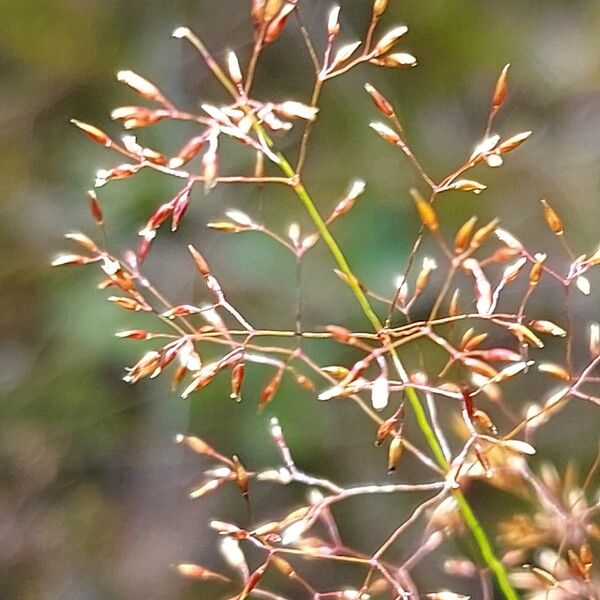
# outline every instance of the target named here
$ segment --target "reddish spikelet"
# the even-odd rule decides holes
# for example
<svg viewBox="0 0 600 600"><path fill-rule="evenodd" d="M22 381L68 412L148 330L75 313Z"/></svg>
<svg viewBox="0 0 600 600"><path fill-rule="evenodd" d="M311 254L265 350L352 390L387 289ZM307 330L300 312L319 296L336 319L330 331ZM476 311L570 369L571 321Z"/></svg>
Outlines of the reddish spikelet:
<svg viewBox="0 0 600 600"><path fill-rule="evenodd" d="M376 440L375 445L379 446L384 440L387 436L393 434L399 419L397 413L382 423L379 427L376 434Z"/></svg>
<svg viewBox="0 0 600 600"><path fill-rule="evenodd" d="M563 235L564 231L562 222L559 216L556 211L552 208L546 200L541 200L543 212L544 217L548 226L552 232L556 235Z"/></svg>
<svg viewBox="0 0 600 600"><path fill-rule="evenodd" d="M261 393L259 401L259 410L264 409L267 404L271 402L277 391L281 382L283 375L284 369L280 368L275 374L270 381L266 384Z"/></svg>
<svg viewBox="0 0 600 600"><path fill-rule="evenodd" d="M125 163L108 170L99 170L96 175L95 186L100 187L104 185L109 181L114 180L118 180L128 178L137 173L143 166L141 163L131 164Z"/></svg>
<svg viewBox="0 0 600 600"><path fill-rule="evenodd" d="M395 112L390 102L375 88L371 84L367 83L364 86L365 91L369 94L372 100L376 107L385 117L390 118L394 116Z"/></svg>
<svg viewBox="0 0 600 600"><path fill-rule="evenodd" d="M180 434L176 436L175 440L177 444L183 444L198 454L203 455L211 456L215 457L218 453L208 444L203 440L195 436L186 436Z"/></svg>
<svg viewBox="0 0 600 600"><path fill-rule="evenodd" d="M507 64L502 70L500 75L497 81L492 99L492 110L495 112L500 108L506 99L508 91L508 70L511 64Z"/></svg>
<svg viewBox="0 0 600 600"><path fill-rule="evenodd" d="M315 383L309 378L301 374L296 377L297 384L305 390L312 392L316 389Z"/></svg>
<svg viewBox="0 0 600 600"><path fill-rule="evenodd" d="M483 360L488 361L497 362L495 361L506 362L504 361L513 362L517 362L522 360L522 356L518 353L506 348L502 348L498 347L487 350L483 350L478 352L478 356L480 356Z"/></svg>
<svg viewBox="0 0 600 600"><path fill-rule="evenodd" d="M88 257L79 255L71 254L65 254L59 256L52 261L51 266L81 265L88 264L100 260L96 257Z"/></svg>
<svg viewBox="0 0 600 600"><path fill-rule="evenodd" d="M246 600L249 596L252 591L259 583L267 569L267 568L270 563L266 562L254 571L248 578L241 593L240 594L238 600Z"/></svg>
<svg viewBox="0 0 600 600"><path fill-rule="evenodd" d="M337 325L329 325L324 329L330 333L335 340L341 343L346 344L355 344L356 339L350 330L344 327Z"/></svg>
<svg viewBox="0 0 600 600"><path fill-rule="evenodd" d="M130 339L145 340L152 338L152 334L144 330L128 330L116 333L115 336L122 338Z"/></svg>
<svg viewBox="0 0 600 600"><path fill-rule="evenodd" d="M199 135L194 137L193 137L181 148L176 157L172 158L168 163L170 168L179 168L191 160L198 155L206 141L206 135Z"/></svg>
<svg viewBox="0 0 600 600"><path fill-rule="evenodd" d="M243 383L245 372L245 363L240 362L233 366L231 377L231 391L230 398L239 401L240 397L240 391Z"/></svg>
<svg viewBox="0 0 600 600"><path fill-rule="evenodd" d="M459 299L460 295L460 291L457 287L454 292L451 299L448 310L448 314L450 317L454 317L460 314Z"/></svg>
<svg viewBox="0 0 600 600"><path fill-rule="evenodd" d="M76 126L82 131L91 139L96 142L107 147L110 147L114 145L114 143L110 137L104 132L98 128L94 126L72 118L70 122Z"/></svg>
<svg viewBox="0 0 600 600"><path fill-rule="evenodd" d="M204 258L199 251L195 249L193 245L189 244L188 249L192 256L197 269L202 276L206 277L210 275L210 270L208 265Z"/></svg>
<svg viewBox="0 0 600 600"><path fill-rule="evenodd" d="M529 285L533 287L537 285L539 281L543 271L543 265L546 258L545 254L540 255L536 255L536 261L533 265L530 271L529 276Z"/></svg>
<svg viewBox="0 0 600 600"><path fill-rule="evenodd" d="M233 455L232 460L234 467L235 474L236 480L236 484L238 488L241 492L243 496L247 497L249 492L249 475L247 471L237 455Z"/></svg>
<svg viewBox="0 0 600 600"><path fill-rule="evenodd" d="M413 188L410 192L419 214L419 216L423 224L429 231L434 232L439 231L439 223L437 217L432 205L423 198L419 191Z"/></svg>
<svg viewBox="0 0 600 600"><path fill-rule="evenodd" d="M477 220L477 216L473 216L460 227L456 234L455 239L455 250L456 254L461 254L469 248L470 242L474 227Z"/></svg>
<svg viewBox="0 0 600 600"><path fill-rule="evenodd" d="M353 183L347 195L338 203L326 221L329 223L350 211L354 205L357 199L363 192L365 188L365 182L358 180Z"/></svg>
<svg viewBox="0 0 600 600"><path fill-rule="evenodd" d="M281 34L289 16L296 6L288 2L281 8L276 16L269 22L264 39L265 43L271 43L278 39Z"/></svg>
<svg viewBox="0 0 600 600"><path fill-rule="evenodd" d="M251 16L255 25L259 28L273 19L281 9L285 0L252 0Z"/></svg>
<svg viewBox="0 0 600 600"><path fill-rule="evenodd" d="M174 199L171 226L171 230L176 231L189 205L191 194L191 187L188 186Z"/></svg>
<svg viewBox="0 0 600 600"><path fill-rule="evenodd" d="M142 311L151 311L152 309L149 305L143 304L132 298L111 296L107 300L127 310L130 310L135 312Z"/></svg>
<svg viewBox="0 0 600 600"><path fill-rule="evenodd" d="M169 117L169 111L163 110L156 110L141 106L125 106L114 109L111 113L112 120L121 120L124 128L128 130L137 128L141 128L149 126L159 122Z"/></svg>
<svg viewBox="0 0 600 600"><path fill-rule="evenodd" d="M90 209L93 218L97 225L102 226L104 223L103 211L98 201L96 193L92 190L88 190L87 193Z"/></svg>
<svg viewBox="0 0 600 600"><path fill-rule="evenodd" d="M191 579L205 581L209 580L222 582L225 583L230 582L229 578L219 573L214 572L196 564L183 563L178 565L177 566L177 570L180 575L186 578Z"/></svg>
<svg viewBox="0 0 600 600"><path fill-rule="evenodd" d="M484 376L484 377L491 378L495 377L498 373L495 369L486 363L481 360L471 357L466 357L461 360L465 367L474 372Z"/></svg>

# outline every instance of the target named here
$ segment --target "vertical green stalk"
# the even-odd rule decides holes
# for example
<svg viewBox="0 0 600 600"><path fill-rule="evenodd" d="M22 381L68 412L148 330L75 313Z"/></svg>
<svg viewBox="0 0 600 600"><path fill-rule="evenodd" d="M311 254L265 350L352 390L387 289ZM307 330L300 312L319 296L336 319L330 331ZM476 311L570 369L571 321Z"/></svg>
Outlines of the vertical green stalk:
<svg viewBox="0 0 600 600"><path fill-rule="evenodd" d="M350 267L341 249L331 234L310 196L300 181L296 172L281 153L277 153L282 171L294 182L294 191L303 204L333 256L338 266L345 276L363 312L376 332L381 332L383 325L371 306ZM494 575L500 588L507 600L519 600L505 569L498 557L486 533L463 493L458 489L453 489L451 493L464 520L478 546L484 560ZM447 470L449 466L436 435L428 420L423 407L414 388L408 386L405 391L418 425L428 444L437 462L442 469ZM408 381L408 377L395 348L391 347L389 338L382 334L382 340L389 349L396 370L403 381Z"/></svg>

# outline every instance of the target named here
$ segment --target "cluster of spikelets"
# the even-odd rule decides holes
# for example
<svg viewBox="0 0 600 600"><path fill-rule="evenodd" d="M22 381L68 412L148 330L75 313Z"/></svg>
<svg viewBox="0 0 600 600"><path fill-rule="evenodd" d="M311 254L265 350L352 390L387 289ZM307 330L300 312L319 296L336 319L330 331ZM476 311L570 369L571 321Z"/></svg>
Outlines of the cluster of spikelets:
<svg viewBox="0 0 600 600"><path fill-rule="evenodd" d="M500 168L506 156L527 140L529 131L503 137L492 133L495 118L508 96L508 64L498 78L482 140L460 165L436 183L411 148L392 104L369 83L364 86L385 122L371 123L372 130L411 161L427 192L410 191L422 226L404 271L390 295L371 289L354 275L328 226L349 212L367 187L360 179L321 217L302 178L311 132L318 119L321 89L328 81L363 63L389 68L413 67L417 59L396 47L408 28L399 26L382 35L377 32L388 0L376 0L363 40L338 46L340 8L332 8L324 28L325 46L320 54L301 20L298 1L253 0L251 16L256 40L245 70L232 51L223 66L188 28L178 28L173 36L190 42L232 100L221 106L203 104L200 115L176 107L155 84L128 70L117 77L151 105L121 106L111 113L129 131L167 120L188 121L196 132L173 157L142 145L130 134L118 141L91 124L73 121L89 137L124 157L127 162L97 173L95 188L153 169L182 182L181 191L155 209L141 229L139 247L120 258L82 233L68 235L85 253L59 255L54 265L98 263L104 275L99 287L115 289L108 300L124 310L154 314L161 328L120 331L118 337L157 342L126 372L127 383L157 376L173 364L172 383L186 397L206 386L221 373L230 373L232 399L241 400L246 366L259 363L274 369L256 402L261 410L270 403L285 376L322 401L344 398L354 401L372 423L375 444L387 447L387 471L396 471L405 450L419 460L430 481L415 483L382 483L348 487L298 469L277 420L271 419L271 434L283 460L280 468L249 471L237 456L225 456L197 436L179 435L177 441L214 463L190 497L199 498L231 484L248 500L251 484L308 485L308 503L289 511L279 506L274 521L249 529L215 520L210 524L222 537L221 551L233 574L228 576L188 562L178 566L179 573L191 579L220 583L239 600L249 597L283 600L289 596L269 591L266 575L276 571L287 579L294 598L361 600L380 597L455 600L468 597L449 591L419 591L411 571L452 537L473 536L482 558L449 557L444 563L446 573L475 581L481 598L492 598L494 581L506 598L517 598L516 586L536 598L598 597L600 584L592 575L593 545L600 533L595 522L600 504L585 499L595 468L580 487L571 474L562 479L547 465L537 474L527 465L535 432L573 399L600 405L593 388L600 359L600 327L592 323L586 336L590 359L584 368L576 368L572 345L584 343L569 328L528 314L528 302L543 276L567 292L591 294L587 271L600 263L600 252L578 255L567 242L561 218L548 202L542 201L542 214L551 232L561 239L569 263L565 271L500 226L497 219L478 226L476 216L467 219L450 240L433 207L440 196L451 191L480 194L487 186L469 176L478 165ZM303 232L295 222L282 235L238 210L227 210L225 219L207 225L226 234L255 233L266 235L299 262L316 244L325 244L337 262L337 275L347 284L373 328L359 333L335 323L316 331L304 331L298 314L296 331L256 329L233 303L199 250L188 245L192 261L212 300L204 304L172 304L142 272L158 231L168 219L176 231L198 185L207 195L216 185L281 185L294 193L315 224L312 231ZM264 101L252 97L254 74L263 48L275 42L292 20L296 20L315 71L314 89L308 103L291 100ZM334 506L354 496L426 492L427 496L373 553L346 547L335 519ZM520 496L534 507L534 514L515 514L499 525L504 554L498 554L461 491L475 478ZM561 383L544 398L524 406L520 415L513 414L503 403L502 382L525 377L534 369ZM306 559L341 562L356 566L358 584L325 591L312 579ZM300 347L301 339L332 340L361 352L362 358L350 366L319 364ZM407 373L401 359L405 346L426 341L446 353L445 363L428 365L420 372ZM221 141L225 137L245 146L252 160L251 174L225 174L220 168ZM389 562L387 552L405 532L420 527L420 539L401 564ZM302 130L296 161L285 156L274 141L299 123ZM564 364L539 360L546 336L565 340ZM404 414L410 409L429 446L427 453L412 442L418 434L404 427ZM417 273L413 273L423 236L431 235L440 256L423 258ZM456 422L440 423L435 404L442 398L456 406ZM89 191L90 210L99 229L104 227L103 211L95 191ZM497 311L506 288L522 290L517 306ZM264 559L251 569L244 548L254 546ZM444 265L440 286L434 290L432 274L441 260ZM455 282L459 274L472 282L468 292ZM372 307L376 303L388 316L383 321ZM429 315L423 321L412 318L416 309Z"/></svg>

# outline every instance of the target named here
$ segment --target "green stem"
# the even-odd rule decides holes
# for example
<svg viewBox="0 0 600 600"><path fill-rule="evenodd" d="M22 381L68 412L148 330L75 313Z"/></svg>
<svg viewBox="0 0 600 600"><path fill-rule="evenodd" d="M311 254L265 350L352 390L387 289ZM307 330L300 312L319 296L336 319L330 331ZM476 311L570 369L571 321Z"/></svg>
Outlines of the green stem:
<svg viewBox="0 0 600 600"><path fill-rule="evenodd" d="M383 325L371 306L357 279L353 273L341 249L331 234L310 196L301 182L297 174L282 153L277 153L282 171L294 182L293 189L303 204L321 236L332 254L338 266L345 276L363 312L376 332L382 332ZM461 490L455 489L451 493L464 520L479 548L483 559L495 576L499 587L508 600L518 600L518 597L509 580L505 568L498 558L486 533ZM414 413L418 425L440 467L447 471L449 466L436 435L428 420L424 409L414 388L406 387L406 396ZM395 367L401 379L406 382L409 378L395 349L391 346L389 350ZM389 347L389 337L382 335L383 342Z"/></svg>

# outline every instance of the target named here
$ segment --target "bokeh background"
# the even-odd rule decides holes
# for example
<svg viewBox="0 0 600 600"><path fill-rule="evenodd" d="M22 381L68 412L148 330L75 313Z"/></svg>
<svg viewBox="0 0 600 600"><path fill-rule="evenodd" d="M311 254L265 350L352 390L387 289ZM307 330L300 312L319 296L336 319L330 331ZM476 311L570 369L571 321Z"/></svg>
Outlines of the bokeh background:
<svg viewBox="0 0 600 600"><path fill-rule="evenodd" d="M191 560L222 569L214 533L205 530L208 518L248 520L243 500L231 489L197 504L185 496L207 465L172 443L176 432L196 433L255 468L279 463L266 429L270 415L279 415L299 465L344 483L385 479L385 451L373 448L373 430L351 403L318 403L313 395L285 382L279 395L263 414L256 414L256 398L270 371L252 368L242 404L229 401L226 376L187 401L170 392L167 378L130 387L121 380L124 368L141 356L143 344L114 339L113 332L138 326L137 318L106 303L95 269L50 270L51 257L68 246L62 235L73 230L95 233L84 196L97 169L115 165L117 157L91 143L67 122L73 116L118 134L108 115L111 108L137 100L113 75L127 67L155 81L179 105L194 110L202 100L217 104L226 98L188 46L169 37L175 26L186 25L199 34L220 59L233 47L243 61L251 49L249 2L234 0L51 0L32 2L5 0L0 4L0 394L0 598L53 599L218 598L219 592L183 583L168 565ZM538 199L547 197L562 215L576 253L589 253L597 247L600 216L600 4L594 0L469 1L465 0L392 1L380 31L402 22L411 29L400 47L418 56L418 69L386 71L362 67L327 86L307 165L307 182L323 212L331 208L355 177L367 180L367 193L334 230L358 275L379 292L390 295L418 227L406 193L418 180L404 160L369 131L368 122L378 118L361 85L368 80L380 88L398 108L412 144L431 173L439 177L465 158L482 134L494 81L505 62L511 62L509 99L494 128L507 135L532 128L534 136L498 170L481 168L475 175L490 187L483 195L448 194L438 208L449 234L472 214L501 217L507 228L564 266L561 250L542 223ZM293 328L294 262L270 241L254 235L221 236L203 227L235 206L281 232L294 220L311 231L292 194L282 190L219 186L206 198L198 190L181 231L160 236L147 267L152 279L178 301L207 298L186 256L185 243L194 242L205 254L233 302L258 326ZM150 174L100 189L111 247L120 253L136 243L136 233L154 207L172 196L178 183ZM306 260L302 293L305 328L340 322L367 329L349 291L332 273L333 261L320 246ZM257 96L275 100L309 98L310 68L294 23L268 51L258 71ZM586 406L570 407L557 425L550 423L539 439L540 460L554 460L560 469L573 457L585 474L597 450L598 416ZM339 514L347 540L373 550L415 500L393 499L347 505ZM252 494L257 521L303 501L303 489L272 490L258 485ZM368 0L342 0L342 40L359 39L371 9ZM145 143L173 153L185 139L186 127L162 124L139 135ZM330 1L301 1L301 13L319 48ZM551 286L532 303L539 316L566 323L557 290ZM417 575L429 590L445 585L468 593L468 583L447 579L434 559ZM533 377L526 388L515 384L506 400L517 411L549 390ZM585 324L599 317L597 298L574 297L575 320L583 345ZM485 516L511 499L481 486L475 505ZM349 358L333 345L314 350L322 361L334 364ZM247 154L236 150L225 164L234 173L250 168ZM394 480L415 480L420 475L409 460ZM285 151L294 152L294 134L279 141ZM411 551L408 540L397 555ZM358 583L348 572L347 585Z"/></svg>

